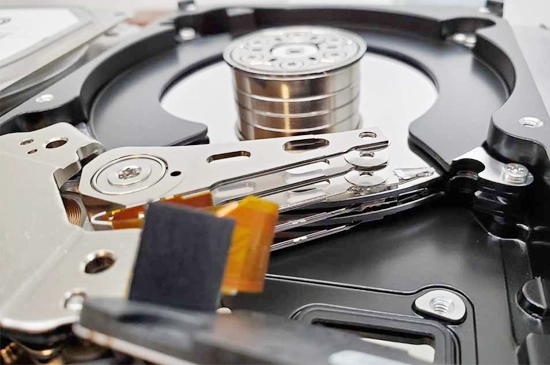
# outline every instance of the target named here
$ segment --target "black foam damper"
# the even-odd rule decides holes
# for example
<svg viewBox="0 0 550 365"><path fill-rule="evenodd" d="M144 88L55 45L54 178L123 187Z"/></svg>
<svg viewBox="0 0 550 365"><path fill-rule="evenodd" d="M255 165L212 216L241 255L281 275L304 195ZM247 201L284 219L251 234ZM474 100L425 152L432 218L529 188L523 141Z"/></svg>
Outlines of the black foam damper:
<svg viewBox="0 0 550 365"><path fill-rule="evenodd" d="M201 211L164 203L154 203L148 208L130 289L129 299L182 309L206 311L214 311L217 305L228 252L231 241L234 224L232 220L219 218Z"/></svg>

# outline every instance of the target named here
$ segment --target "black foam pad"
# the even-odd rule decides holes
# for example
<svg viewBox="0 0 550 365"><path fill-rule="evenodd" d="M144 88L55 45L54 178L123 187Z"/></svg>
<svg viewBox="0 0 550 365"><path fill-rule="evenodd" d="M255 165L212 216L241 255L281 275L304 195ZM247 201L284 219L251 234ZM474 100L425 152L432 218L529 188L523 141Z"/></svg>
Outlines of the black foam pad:
<svg viewBox="0 0 550 365"><path fill-rule="evenodd" d="M217 217L199 210L166 203L154 203L148 207L128 299L191 310L212 311L216 309L229 248L231 243L234 221Z"/></svg>

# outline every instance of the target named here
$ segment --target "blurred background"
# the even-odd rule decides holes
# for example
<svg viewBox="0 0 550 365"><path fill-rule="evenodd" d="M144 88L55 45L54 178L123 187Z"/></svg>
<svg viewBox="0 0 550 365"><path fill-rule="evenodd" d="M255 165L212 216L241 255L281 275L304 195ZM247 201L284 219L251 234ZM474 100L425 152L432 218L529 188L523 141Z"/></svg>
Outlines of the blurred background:
<svg viewBox="0 0 550 365"><path fill-rule="evenodd" d="M485 6L486 0L280 0L276 1L266 0L196 0L195 3L200 6L224 5L222 6L237 5L264 4L274 3L281 4L298 4L302 3L323 4L329 3L341 5L347 4L360 3L391 5L409 4L426 5L480 7ZM121 11L139 12L144 11L167 11L174 10L177 6L177 0L39 0L0 0L0 4L9 3L14 3L18 5L79 5L91 8L111 9ZM515 24L543 24L550 29L550 0L499 0L498 2L504 2L505 16L509 21Z"/></svg>

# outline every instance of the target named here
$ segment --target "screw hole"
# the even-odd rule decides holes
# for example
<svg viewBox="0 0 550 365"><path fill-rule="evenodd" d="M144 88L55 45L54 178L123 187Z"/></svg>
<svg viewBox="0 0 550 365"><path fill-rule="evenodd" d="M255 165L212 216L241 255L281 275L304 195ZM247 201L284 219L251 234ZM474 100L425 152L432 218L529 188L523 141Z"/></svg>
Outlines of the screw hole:
<svg viewBox="0 0 550 365"><path fill-rule="evenodd" d="M31 138L27 138L29 139L26 139L20 142L20 145L27 145L33 142L35 140Z"/></svg>
<svg viewBox="0 0 550 365"><path fill-rule="evenodd" d="M538 128L543 126L543 121L537 118L533 117L524 117L519 120L520 124L521 124L525 127L530 128Z"/></svg>
<svg viewBox="0 0 550 365"><path fill-rule="evenodd" d="M366 151L360 151L359 155L361 156L359 157L373 158L375 157L375 153L374 152Z"/></svg>
<svg viewBox="0 0 550 365"><path fill-rule="evenodd" d="M447 315L451 314L454 310L455 309L455 305L451 299L443 297L435 297L437 298L433 298L430 302L430 306L434 312L440 315Z"/></svg>
<svg viewBox="0 0 550 365"><path fill-rule="evenodd" d="M307 139L301 139L290 141L284 144L283 148L285 151L290 153L303 152L317 149L327 147L330 143L328 140L319 138L309 138Z"/></svg>
<svg viewBox="0 0 550 365"><path fill-rule="evenodd" d="M48 142L45 147L48 149L52 149L60 147L66 144L68 140L66 137L56 137Z"/></svg>
<svg viewBox="0 0 550 365"><path fill-rule="evenodd" d="M64 306L64 308L75 311L81 310L83 305L84 300L86 296L86 294L83 290L79 289L74 289L74 290L70 292L65 295Z"/></svg>
<svg viewBox="0 0 550 365"><path fill-rule="evenodd" d="M113 266L116 260L114 254L109 251L98 251L88 256L87 262L84 268L84 272L88 274L95 274L100 273L108 269Z"/></svg>
<svg viewBox="0 0 550 365"><path fill-rule="evenodd" d="M360 133L359 137L362 138L376 138L377 136L377 134L373 132L364 132Z"/></svg>
<svg viewBox="0 0 550 365"><path fill-rule="evenodd" d="M33 154L37 152L37 149L33 149L29 151L28 150L27 154Z"/></svg>
<svg viewBox="0 0 550 365"><path fill-rule="evenodd" d="M175 177L179 176L181 175L181 171L174 171L170 173L170 176Z"/></svg>

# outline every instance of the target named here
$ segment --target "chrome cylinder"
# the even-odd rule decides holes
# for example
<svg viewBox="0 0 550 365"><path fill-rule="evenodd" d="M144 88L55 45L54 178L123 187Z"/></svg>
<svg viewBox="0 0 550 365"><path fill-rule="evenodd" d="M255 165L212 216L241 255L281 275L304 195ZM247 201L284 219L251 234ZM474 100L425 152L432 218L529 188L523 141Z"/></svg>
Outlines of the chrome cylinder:
<svg viewBox="0 0 550 365"><path fill-rule="evenodd" d="M256 139L351 130L360 127L359 103L360 83L360 70L359 61L366 51L366 45L360 37L352 33L338 29L310 26L294 26L269 29L252 33L236 40L229 45L224 53L224 59L233 69L235 97L239 114L237 129L241 139Z"/></svg>

